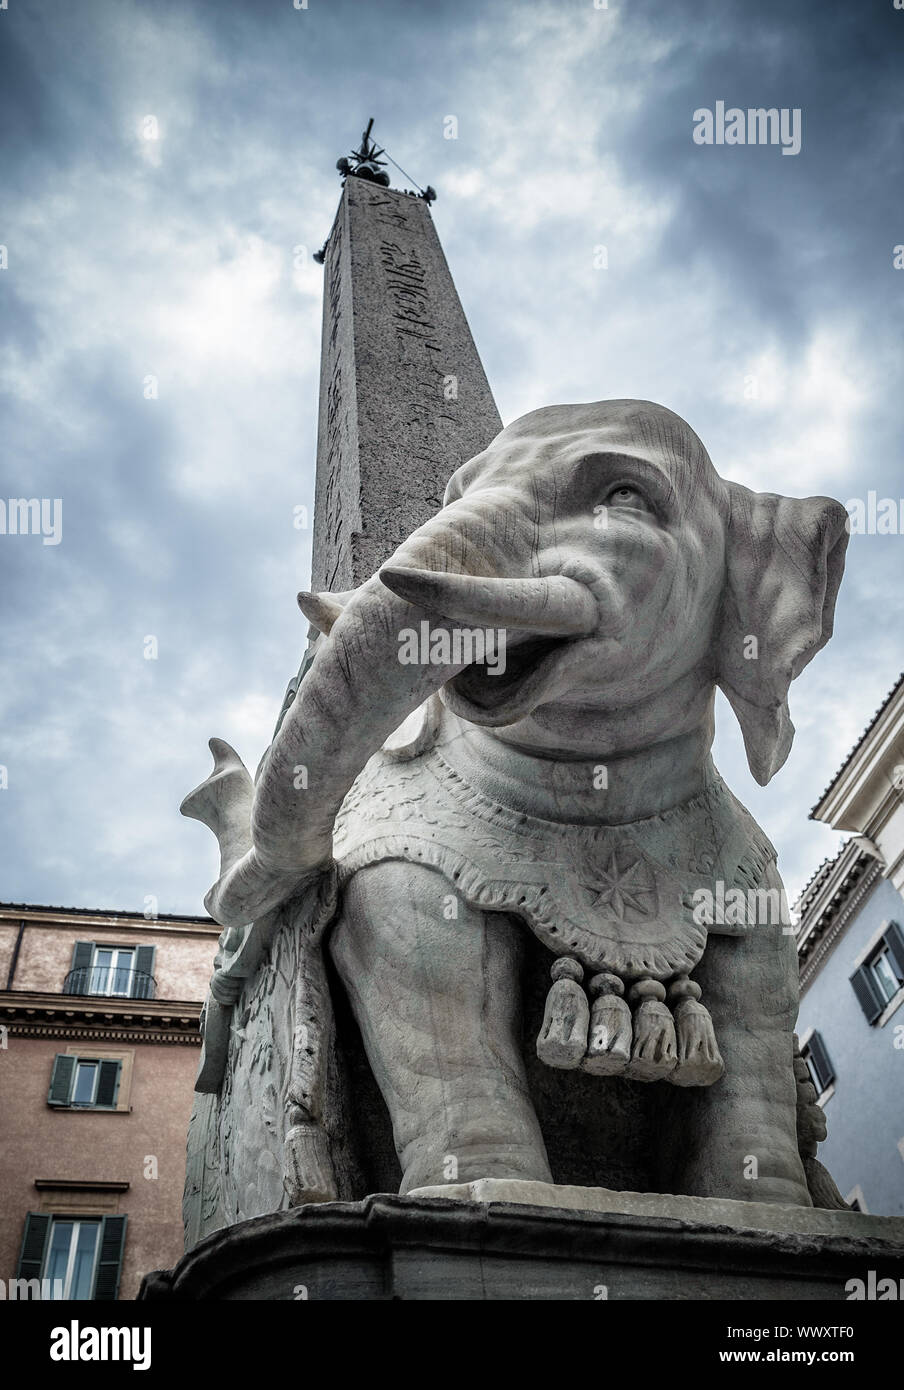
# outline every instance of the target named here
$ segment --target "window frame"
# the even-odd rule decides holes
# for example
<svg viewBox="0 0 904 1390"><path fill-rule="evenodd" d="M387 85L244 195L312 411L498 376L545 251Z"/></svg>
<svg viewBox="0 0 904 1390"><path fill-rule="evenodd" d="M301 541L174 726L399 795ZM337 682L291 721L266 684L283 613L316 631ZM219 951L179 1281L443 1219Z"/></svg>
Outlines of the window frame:
<svg viewBox="0 0 904 1390"><path fill-rule="evenodd" d="M904 934L896 921L885 921L859 958L850 980L855 996L869 1026L882 1026L904 1001ZM890 976L897 981L897 988L888 994L889 977L882 974L876 963L884 961Z"/></svg>
<svg viewBox="0 0 904 1390"><path fill-rule="evenodd" d="M87 1282L93 1296L99 1261L103 1224L103 1217L70 1216L50 1213L50 1225L48 1230L40 1278L47 1281L50 1287L50 1298L55 1301L74 1301L71 1292L75 1263L78 1251L78 1242L82 1227L90 1226L94 1228L95 1236L90 1275ZM57 1227L67 1224L72 1225L67 1260L66 1272L62 1281L63 1289L60 1300L54 1300L53 1285L54 1281L46 1270L52 1253L54 1234Z"/></svg>
<svg viewBox="0 0 904 1390"><path fill-rule="evenodd" d="M895 997L904 984L904 980L898 978L898 972L896 962L887 938L883 936L881 943L865 963L884 998L883 1008ZM880 961L884 962L888 971L888 976L884 976L881 971L877 968ZM889 976L891 981L896 982L890 988L890 993L888 986Z"/></svg>
<svg viewBox="0 0 904 1390"><path fill-rule="evenodd" d="M72 1111L94 1111L102 1113L128 1112L130 1108L128 1101L131 1078L131 1066L132 1056L128 1053L112 1053L100 1050L94 1053L73 1048L54 1057L48 1091L47 1102L51 1108ZM96 1068L90 1101L75 1099L80 1066L92 1065ZM101 1085L104 1064L115 1066L116 1070L112 1085L112 1094L109 1102L99 1103L97 1098ZM66 1064L71 1064L68 1080L65 1075ZM65 1097L60 1093L65 1082ZM109 1071L105 1078L109 1087Z"/></svg>
<svg viewBox="0 0 904 1390"><path fill-rule="evenodd" d="M96 1108L95 1102L100 1074L99 1059L79 1057L75 1058L69 1103L72 1107L85 1108ZM80 1070L91 1066L93 1070L93 1077L90 1100L76 1100L76 1094L78 1090Z"/></svg>
<svg viewBox="0 0 904 1390"><path fill-rule="evenodd" d="M137 947L105 943L94 943L94 948L88 981L88 997L130 998L135 985L135 963ZM127 968L127 988L125 992L112 988L113 982L123 968L120 964L120 957L124 954L128 956L131 963ZM94 988L94 971L107 970L106 988ZM107 966L98 965L98 956L101 952L111 954L111 963Z"/></svg>
<svg viewBox="0 0 904 1390"><path fill-rule="evenodd" d="M37 1281L42 1293L47 1286L47 1262L54 1222L93 1223L98 1227L90 1285L89 1301L115 1301L118 1297L124 1265L129 1218L125 1212L99 1213L80 1211L70 1212L64 1203L56 1210L26 1212L15 1276L18 1280ZM67 1276L72 1271L67 1259ZM72 1239L78 1241L75 1231Z"/></svg>

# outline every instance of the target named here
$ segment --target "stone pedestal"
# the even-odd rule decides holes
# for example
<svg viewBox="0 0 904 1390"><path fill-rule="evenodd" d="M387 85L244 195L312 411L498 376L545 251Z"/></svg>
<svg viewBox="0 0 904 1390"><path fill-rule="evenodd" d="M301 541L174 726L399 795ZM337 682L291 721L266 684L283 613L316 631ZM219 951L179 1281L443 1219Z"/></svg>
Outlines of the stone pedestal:
<svg viewBox="0 0 904 1390"><path fill-rule="evenodd" d="M173 1270L148 1274L139 1297L146 1300L524 1300L846 1300L848 1280L904 1279L904 1221L855 1213L722 1200L487 1180L403 1196L375 1195L362 1202L311 1205L239 1223L205 1238Z"/></svg>

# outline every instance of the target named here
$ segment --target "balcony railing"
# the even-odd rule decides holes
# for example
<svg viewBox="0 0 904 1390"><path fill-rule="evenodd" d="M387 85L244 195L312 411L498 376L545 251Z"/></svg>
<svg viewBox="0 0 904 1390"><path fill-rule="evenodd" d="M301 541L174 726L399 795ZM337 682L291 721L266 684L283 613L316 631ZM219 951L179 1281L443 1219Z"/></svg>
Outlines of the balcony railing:
<svg viewBox="0 0 904 1390"><path fill-rule="evenodd" d="M121 998L154 999L156 991L156 982L153 976L143 971L114 967L89 966L75 969L67 974L64 984L64 994Z"/></svg>

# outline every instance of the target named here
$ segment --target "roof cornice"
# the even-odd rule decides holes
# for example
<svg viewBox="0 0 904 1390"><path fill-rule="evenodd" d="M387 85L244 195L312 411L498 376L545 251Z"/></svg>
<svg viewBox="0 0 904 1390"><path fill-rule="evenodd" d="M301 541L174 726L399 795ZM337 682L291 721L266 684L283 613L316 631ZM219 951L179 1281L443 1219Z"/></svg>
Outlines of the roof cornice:
<svg viewBox="0 0 904 1390"><path fill-rule="evenodd" d="M218 936L222 929L213 919L170 916L147 917L137 913L122 913L8 904L0 904L0 922L25 923L29 926L83 930L90 928L113 930L127 929L130 934L141 932L161 933L179 936Z"/></svg>
<svg viewBox="0 0 904 1390"><path fill-rule="evenodd" d="M121 1000L98 996L73 996L37 991L0 991L0 1021L12 1035L52 1037L117 1041L199 1044L201 1004L195 1001Z"/></svg>
<svg viewBox="0 0 904 1390"><path fill-rule="evenodd" d="M867 898L882 879L882 863L861 848L855 839L844 845L822 881L815 888L811 902L802 911L797 936L801 991L807 988Z"/></svg>
<svg viewBox="0 0 904 1390"><path fill-rule="evenodd" d="M902 674L810 813L810 818L844 829L856 828L842 823L847 811L882 767L889 754L900 750L904 736L904 674Z"/></svg>

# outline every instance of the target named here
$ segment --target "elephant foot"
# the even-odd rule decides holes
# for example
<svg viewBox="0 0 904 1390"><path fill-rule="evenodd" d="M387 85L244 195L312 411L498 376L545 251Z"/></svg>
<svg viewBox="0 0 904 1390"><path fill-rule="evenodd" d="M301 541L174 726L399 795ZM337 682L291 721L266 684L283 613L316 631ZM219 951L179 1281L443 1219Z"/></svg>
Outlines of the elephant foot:
<svg viewBox="0 0 904 1390"><path fill-rule="evenodd" d="M403 1154L403 1179L399 1189L400 1196L422 1188L432 1188L459 1183L468 1183L490 1178L510 1180L518 1179L552 1183L552 1177L544 1151L538 1150L533 1133L525 1139L523 1132L505 1136L476 1136L466 1144L453 1135L449 1136L445 1145L411 1143Z"/></svg>

